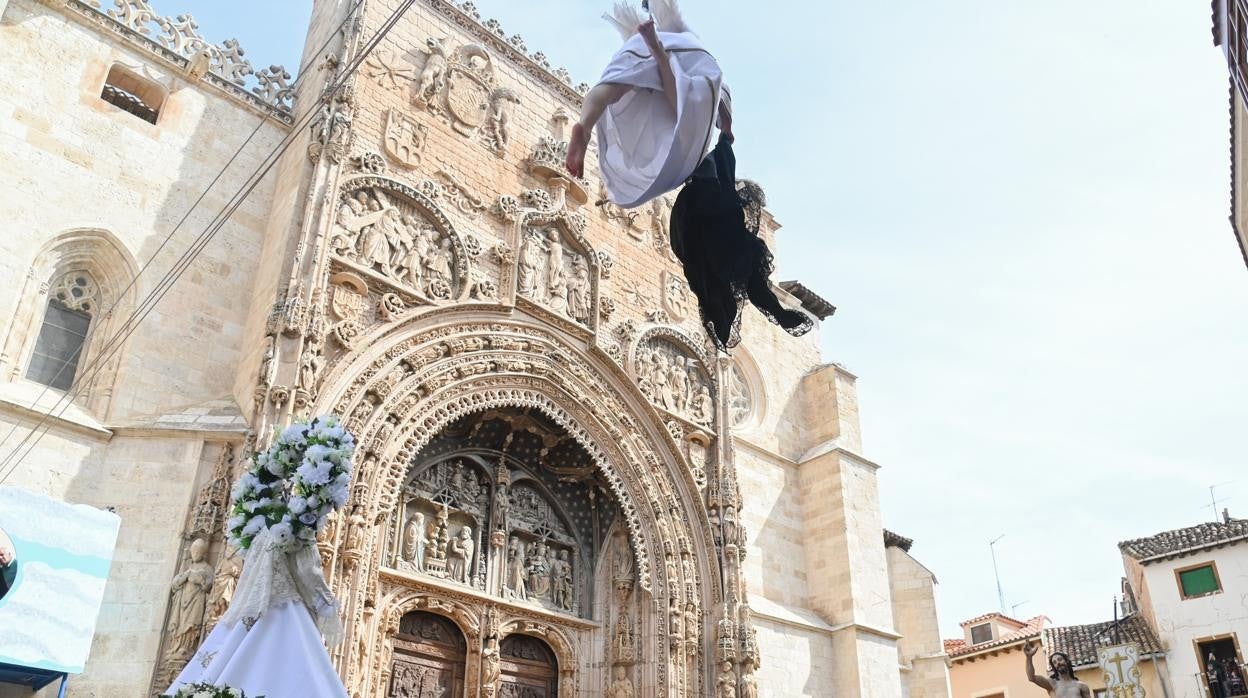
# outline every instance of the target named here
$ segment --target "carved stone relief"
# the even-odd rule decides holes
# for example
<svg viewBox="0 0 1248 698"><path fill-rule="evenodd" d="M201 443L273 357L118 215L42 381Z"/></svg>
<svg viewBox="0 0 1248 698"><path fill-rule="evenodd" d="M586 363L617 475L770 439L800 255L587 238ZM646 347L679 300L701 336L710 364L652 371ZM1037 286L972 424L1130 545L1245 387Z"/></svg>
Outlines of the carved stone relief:
<svg viewBox="0 0 1248 698"><path fill-rule="evenodd" d="M329 247L340 264L368 277L371 286L392 288L413 297L413 302L442 303L464 297L468 282L468 260L461 240L429 199L416 191L384 180L365 178L386 186L360 186L369 182L355 182L342 193Z"/></svg>
<svg viewBox="0 0 1248 698"><path fill-rule="evenodd" d="M383 141L384 152L394 161L407 169L415 168L420 164L427 139L428 129L410 116L396 109L390 109L387 113Z"/></svg>
<svg viewBox="0 0 1248 698"><path fill-rule="evenodd" d="M728 377L728 412L730 423L733 428L738 428L750 421L754 411L754 399L748 382L741 368L734 363L731 367Z"/></svg>
<svg viewBox="0 0 1248 698"><path fill-rule="evenodd" d="M682 345L661 335L655 335L645 339L637 346L634 373L639 387L655 406L699 425L713 428L714 420L714 405L711 375L703 361Z"/></svg>
<svg viewBox="0 0 1248 698"><path fill-rule="evenodd" d="M697 312L696 302L685 280L681 274L666 270L661 275L662 297L662 306L671 318L677 321L683 320Z"/></svg>

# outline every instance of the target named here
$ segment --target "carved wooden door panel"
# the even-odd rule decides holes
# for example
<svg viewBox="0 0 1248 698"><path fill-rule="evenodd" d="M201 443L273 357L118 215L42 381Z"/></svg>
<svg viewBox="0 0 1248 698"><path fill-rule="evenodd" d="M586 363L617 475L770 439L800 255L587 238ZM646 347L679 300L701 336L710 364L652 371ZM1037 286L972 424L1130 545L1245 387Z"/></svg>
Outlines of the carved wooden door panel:
<svg viewBox="0 0 1248 698"><path fill-rule="evenodd" d="M402 618L398 635L394 639L394 650L389 698L459 698L464 695L466 643L460 631L447 619L428 613L411 613Z"/></svg>
<svg viewBox="0 0 1248 698"><path fill-rule="evenodd" d="M501 678L498 698L554 698L558 695L557 676L557 663L553 653L543 641L520 634L506 637L501 645Z"/></svg>

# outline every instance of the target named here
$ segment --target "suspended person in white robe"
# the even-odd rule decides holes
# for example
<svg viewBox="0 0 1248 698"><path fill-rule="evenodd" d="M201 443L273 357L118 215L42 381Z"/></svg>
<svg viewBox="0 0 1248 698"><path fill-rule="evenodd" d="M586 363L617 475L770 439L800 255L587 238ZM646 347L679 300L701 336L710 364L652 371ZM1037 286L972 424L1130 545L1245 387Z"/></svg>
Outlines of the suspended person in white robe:
<svg viewBox="0 0 1248 698"><path fill-rule="evenodd" d="M246 554L245 564L229 608L164 695L173 695L185 685L201 683L240 689L248 695L269 698L347 698L347 692L332 665L321 635L333 646L343 635L337 604L323 579L320 559L315 545L307 545L287 554L275 544L268 528L255 537Z"/></svg>
<svg viewBox="0 0 1248 698"><path fill-rule="evenodd" d="M598 84L587 93L579 121L573 128L565 164L571 174L583 178L585 157L591 133L597 125L600 170L609 200L625 208L636 207L682 185L697 167L710 147L714 126L731 137L730 105L719 65L683 21L675 0L652 0L653 20L645 20L636 7L617 1L613 15L605 17L618 28L626 41L606 68Z"/></svg>

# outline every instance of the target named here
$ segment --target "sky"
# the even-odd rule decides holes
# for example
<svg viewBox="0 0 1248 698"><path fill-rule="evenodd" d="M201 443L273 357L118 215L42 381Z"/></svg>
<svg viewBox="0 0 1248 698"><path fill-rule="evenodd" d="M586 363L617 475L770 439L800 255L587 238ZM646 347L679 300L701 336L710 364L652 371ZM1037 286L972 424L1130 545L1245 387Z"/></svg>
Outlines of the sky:
<svg viewBox="0 0 1248 698"><path fill-rule="evenodd" d="M959 637L958 621L999 608L989 541L995 539L1006 612L1025 618L1042 614L1061 625L1110 620L1122 570L1116 542L1212 519L1209 486L1233 515L1248 516L1244 437L1248 430L1248 273L1229 226L1228 96L1225 63L1211 41L1208 4L1149 0L980 0L750 3L739 0L682 0L685 16L719 60L733 89L739 174L762 182L780 223L777 279L798 279L839 307L822 328L824 356L858 374L865 455L879 464L885 526L916 540L911 553L936 573L942 632ZM607 0L477 0L478 9L582 80L593 82L618 44L618 36L600 17ZM239 38L254 63L297 65L311 2L307 0L152 0L160 13L193 12L208 39Z"/></svg>

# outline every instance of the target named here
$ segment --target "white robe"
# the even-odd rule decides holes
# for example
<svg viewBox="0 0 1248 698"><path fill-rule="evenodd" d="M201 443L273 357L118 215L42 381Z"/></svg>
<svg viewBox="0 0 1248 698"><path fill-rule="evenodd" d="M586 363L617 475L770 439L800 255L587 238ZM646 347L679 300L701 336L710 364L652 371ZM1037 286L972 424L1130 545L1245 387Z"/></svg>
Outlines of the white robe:
<svg viewBox="0 0 1248 698"><path fill-rule="evenodd" d="M165 694L174 695L183 685L201 683L240 689L247 695L269 698L347 698L347 692L333 666L321 637L323 632L336 639L342 633L336 605L321 576L319 556L312 544L288 555L272 547L267 530L257 536L250 547L231 605ZM315 623L310 608L315 608L319 616Z"/></svg>
<svg viewBox="0 0 1248 698"><path fill-rule="evenodd" d="M692 33L659 31L658 36L668 54L675 79L677 111L674 115L663 91L657 64L640 34L633 33L616 53L602 75L600 83L624 84L633 88L621 99L607 108L597 126L600 171L610 200L623 208L633 208L681 186L698 166L710 147L722 88L722 73L717 62Z"/></svg>

